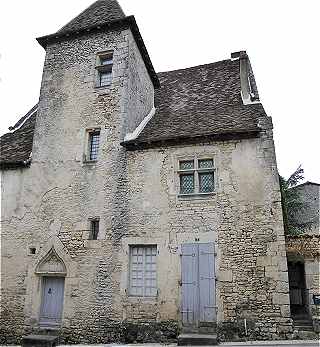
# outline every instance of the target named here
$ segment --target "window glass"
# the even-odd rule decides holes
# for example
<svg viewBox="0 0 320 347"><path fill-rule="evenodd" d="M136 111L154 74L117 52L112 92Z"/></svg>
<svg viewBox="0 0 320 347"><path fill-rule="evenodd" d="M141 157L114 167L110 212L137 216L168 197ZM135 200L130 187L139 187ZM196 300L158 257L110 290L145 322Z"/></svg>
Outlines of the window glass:
<svg viewBox="0 0 320 347"><path fill-rule="evenodd" d="M156 267L157 247L156 245L146 246L130 246L130 295L139 296L157 296L157 271Z"/></svg>
<svg viewBox="0 0 320 347"><path fill-rule="evenodd" d="M100 86L106 86L111 84L112 79L112 75L111 71L102 71L104 72L100 72Z"/></svg>
<svg viewBox="0 0 320 347"><path fill-rule="evenodd" d="M194 162L193 160L191 161L180 161L179 166L180 170L187 170L194 169Z"/></svg>
<svg viewBox="0 0 320 347"><path fill-rule="evenodd" d="M180 177L180 193L183 194L189 194L194 192L194 174L181 174Z"/></svg>
<svg viewBox="0 0 320 347"><path fill-rule="evenodd" d="M89 238L93 240L97 240L99 231L99 220L91 220L90 223L90 236Z"/></svg>
<svg viewBox="0 0 320 347"><path fill-rule="evenodd" d="M211 171L210 173L199 173L199 190L201 193L212 192L214 191L214 175Z"/></svg>
<svg viewBox="0 0 320 347"><path fill-rule="evenodd" d="M89 160L97 160L99 147L100 137L100 131L89 132Z"/></svg>
<svg viewBox="0 0 320 347"><path fill-rule="evenodd" d="M101 57L100 60L100 64L103 65L108 65L113 64L113 57L111 56L107 56L109 57Z"/></svg>
<svg viewBox="0 0 320 347"><path fill-rule="evenodd" d="M198 165L199 169L212 168L213 168L213 159L203 159L198 161Z"/></svg>

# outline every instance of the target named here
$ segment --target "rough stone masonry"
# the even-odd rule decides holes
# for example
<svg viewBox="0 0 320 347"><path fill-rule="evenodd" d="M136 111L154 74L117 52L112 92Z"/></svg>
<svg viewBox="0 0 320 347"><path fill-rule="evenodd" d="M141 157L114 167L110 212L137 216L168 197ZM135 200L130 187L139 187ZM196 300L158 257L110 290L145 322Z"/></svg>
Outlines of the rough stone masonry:
<svg viewBox="0 0 320 347"><path fill-rule="evenodd" d="M38 40L47 50L33 136L32 153L22 162L14 161L15 154L22 150L24 136L35 114L15 131L2 137L3 155L1 159L2 208L1 213L1 300L0 343L16 343L25 333L45 333L53 330L67 343L164 342L174 340L182 327L181 244L214 243L215 251L215 319L219 340L256 339L280 339L290 337L292 326L290 315L288 277L278 178L271 122L258 101L244 104L240 93L249 86L240 82L249 58L243 53L235 59L159 75L160 85L133 17L124 17L114 1L98 1L78 18L71 29ZM131 296L130 289L132 274L131 247L156 245L156 294L152 296ZM179 165L183 161L197 161L209 158L214 164L214 189L207 194L179 195L181 183ZM63 278L63 304L61 320L50 326L43 324L45 299L45 278ZM103 52L113 52L112 84L102 87L97 86L97 58ZM98 160L89 162L86 158L89 129L100 129ZM109 12L115 9L116 17L106 23L96 17L102 7ZM99 219L99 233L96 240L90 238L90 223L91 219ZM142 124L155 105L155 114L144 128ZM124 140L126 135L136 132L137 137L128 144Z"/></svg>

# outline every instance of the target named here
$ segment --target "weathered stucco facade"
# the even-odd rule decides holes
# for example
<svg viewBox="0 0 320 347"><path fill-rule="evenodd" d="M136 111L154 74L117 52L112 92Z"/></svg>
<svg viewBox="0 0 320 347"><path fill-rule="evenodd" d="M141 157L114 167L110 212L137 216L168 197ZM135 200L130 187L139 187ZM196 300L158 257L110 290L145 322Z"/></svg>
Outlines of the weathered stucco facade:
<svg viewBox="0 0 320 347"><path fill-rule="evenodd" d="M1 251L1 342L16 342L25 332L48 331L40 324L39 315L42 297L44 275L64 277L63 309L61 324L55 328L65 342L164 341L175 339L181 324L181 245L187 243L213 243L215 248L216 302L216 320L219 339L224 340L241 338L274 339L290 337L292 322L290 316L288 275L278 178L270 118L265 116L258 119L259 136L218 139L201 138L191 142L165 143L133 149L121 144L128 133L132 133L154 107L154 83L130 28L126 27L90 33L47 44L43 77L34 133L31 166L2 170ZM157 294L153 297L132 297L128 290L130 245L157 245ZM178 161L192 158L213 158L215 189L210 194L185 196L179 195ZM113 51L112 85L96 89L97 72L95 68L97 53ZM86 161L87 129L100 128L99 156L97 161ZM89 240L90 218L99 218L100 226L97 240Z"/></svg>

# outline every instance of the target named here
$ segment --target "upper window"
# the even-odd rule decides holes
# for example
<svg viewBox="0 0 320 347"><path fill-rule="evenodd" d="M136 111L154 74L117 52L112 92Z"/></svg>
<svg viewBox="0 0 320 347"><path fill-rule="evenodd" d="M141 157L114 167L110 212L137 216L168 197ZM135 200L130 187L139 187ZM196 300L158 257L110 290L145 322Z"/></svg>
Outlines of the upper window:
<svg viewBox="0 0 320 347"><path fill-rule="evenodd" d="M98 159L98 155L100 138L100 129L95 129L93 130L89 130L88 133L88 144L86 160L89 161L95 161Z"/></svg>
<svg viewBox="0 0 320 347"><path fill-rule="evenodd" d="M189 160L185 160L179 161L179 168L178 172L179 178L179 193L182 195L199 194L203 194L212 193L214 190L214 163L212 158L200 159L195 159Z"/></svg>
<svg viewBox="0 0 320 347"><path fill-rule="evenodd" d="M113 54L112 52L108 52L108 53L99 54L97 58L97 63L96 67L98 74L97 86L100 87L107 86L111 85L112 77L113 58Z"/></svg>
<svg viewBox="0 0 320 347"><path fill-rule="evenodd" d="M129 289L129 294L135 296L139 296L148 297L157 295L157 271L156 267L157 247L156 245L152 245L142 246L130 246L130 266Z"/></svg>

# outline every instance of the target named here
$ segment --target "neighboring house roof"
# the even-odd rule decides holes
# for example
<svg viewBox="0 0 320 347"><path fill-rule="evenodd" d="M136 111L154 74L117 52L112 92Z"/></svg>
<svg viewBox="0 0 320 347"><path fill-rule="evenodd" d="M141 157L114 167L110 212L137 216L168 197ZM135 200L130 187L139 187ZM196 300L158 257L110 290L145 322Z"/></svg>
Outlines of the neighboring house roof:
<svg viewBox="0 0 320 347"><path fill-rule="evenodd" d="M57 33L60 33L72 31L78 31L92 26L104 24L113 21L125 18L125 15L119 3L115 0L99 0L95 2L67 24L60 29Z"/></svg>
<svg viewBox="0 0 320 347"><path fill-rule="evenodd" d="M155 90L155 100L156 112L140 134L135 140L126 142L127 146L153 142L173 140L197 139L209 136L227 138L232 135L238 138L257 136L260 130L258 122L260 117L266 115L261 104L244 105L241 96L241 89L239 71L239 60L226 60L218 62L174 71L158 73L161 81L161 88ZM28 160L32 149L33 133L36 114L33 108L33 115L27 119L23 117L17 123L25 122L20 128L12 133L6 134L1 137L1 151L0 160L2 167L11 163L23 162Z"/></svg>
<svg viewBox="0 0 320 347"><path fill-rule="evenodd" d="M156 110L155 114L135 140L125 142L126 145L168 140L204 136L251 133L255 134L261 130L258 125L259 117L266 116L263 106L259 103L244 106L241 96L240 71L239 60L224 60L214 63L172 71L159 73L161 88L155 92L155 104Z"/></svg>

